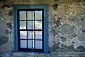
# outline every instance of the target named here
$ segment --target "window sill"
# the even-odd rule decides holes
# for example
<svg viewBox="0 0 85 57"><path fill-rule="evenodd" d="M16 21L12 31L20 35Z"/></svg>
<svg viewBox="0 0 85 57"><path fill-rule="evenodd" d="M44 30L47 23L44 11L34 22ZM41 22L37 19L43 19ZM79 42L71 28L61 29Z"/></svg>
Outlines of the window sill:
<svg viewBox="0 0 85 57"><path fill-rule="evenodd" d="M14 53L27 53L32 54L30 53L41 54L49 54L51 53L39 52L27 52L15 51L11 51Z"/></svg>

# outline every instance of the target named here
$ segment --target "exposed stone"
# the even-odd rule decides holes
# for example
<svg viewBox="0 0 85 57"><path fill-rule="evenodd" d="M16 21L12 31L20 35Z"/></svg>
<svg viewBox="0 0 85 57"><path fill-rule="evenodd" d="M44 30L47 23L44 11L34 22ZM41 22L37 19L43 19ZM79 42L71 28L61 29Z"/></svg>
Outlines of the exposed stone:
<svg viewBox="0 0 85 57"><path fill-rule="evenodd" d="M36 54L34 57L38 57Z"/></svg>
<svg viewBox="0 0 85 57"><path fill-rule="evenodd" d="M9 57L9 54L5 53L2 55L0 56L4 57Z"/></svg>
<svg viewBox="0 0 85 57"><path fill-rule="evenodd" d="M85 33L80 33L78 36L78 40L81 41L85 41Z"/></svg>
<svg viewBox="0 0 85 57"><path fill-rule="evenodd" d="M72 36L75 37L77 36L76 33L73 33Z"/></svg>
<svg viewBox="0 0 85 57"><path fill-rule="evenodd" d="M5 27L7 27L6 22L7 21L1 20L0 21L0 45L2 45L5 40L6 44L8 42L6 42L8 38L8 36L5 32L7 28ZM6 38L6 41L5 39Z"/></svg>
<svg viewBox="0 0 85 57"><path fill-rule="evenodd" d="M58 19L56 22L58 28L60 24L60 19L61 19L63 18L58 18Z"/></svg>
<svg viewBox="0 0 85 57"><path fill-rule="evenodd" d="M10 16L14 15L13 14L13 11L11 9L8 14Z"/></svg>
<svg viewBox="0 0 85 57"><path fill-rule="evenodd" d="M68 51L72 52L76 52L76 51L73 46L74 45L68 46L62 44L62 51L65 52L70 52Z"/></svg>
<svg viewBox="0 0 85 57"><path fill-rule="evenodd" d="M54 28L53 27L51 31L54 36L57 35L57 30ZM57 28L57 27L56 26L56 28Z"/></svg>
<svg viewBox="0 0 85 57"><path fill-rule="evenodd" d="M7 30L4 32L7 34L9 34L9 31Z"/></svg>
<svg viewBox="0 0 85 57"><path fill-rule="evenodd" d="M69 18L70 21L75 21L75 19Z"/></svg>
<svg viewBox="0 0 85 57"><path fill-rule="evenodd" d="M8 21L7 26L10 30L11 29L13 28L12 24L13 23L9 22Z"/></svg>
<svg viewBox="0 0 85 57"><path fill-rule="evenodd" d="M3 4L2 9L6 7L10 8L9 7L9 5L4 5Z"/></svg>
<svg viewBox="0 0 85 57"><path fill-rule="evenodd" d="M60 48L59 46L59 42L58 44L54 44L52 48L52 51L55 52L55 51L58 52L70 52L68 51L73 52L79 51L75 49L74 49L73 45L69 46L64 45L62 44Z"/></svg>
<svg viewBox="0 0 85 57"><path fill-rule="evenodd" d="M57 10L58 5L56 4L54 4L53 7L54 10Z"/></svg>
<svg viewBox="0 0 85 57"><path fill-rule="evenodd" d="M66 38L62 36L62 37L59 38L64 42L66 41Z"/></svg>
<svg viewBox="0 0 85 57"><path fill-rule="evenodd" d="M85 30L83 29L82 28L82 32L85 33Z"/></svg>
<svg viewBox="0 0 85 57"><path fill-rule="evenodd" d="M71 32L72 26L71 26L68 24L64 24L61 28L63 34L67 34Z"/></svg>
<svg viewBox="0 0 85 57"><path fill-rule="evenodd" d="M53 52L58 51L59 51L60 47L59 49L59 44L61 43L56 43L58 44L54 44L52 48L49 49L52 49Z"/></svg>
<svg viewBox="0 0 85 57"><path fill-rule="evenodd" d="M8 42L9 38L4 36L0 36L0 45L4 45L3 44Z"/></svg>
<svg viewBox="0 0 85 57"><path fill-rule="evenodd" d="M78 48L77 46L77 50L81 52L85 52L85 48L83 46L79 46Z"/></svg>
<svg viewBox="0 0 85 57"><path fill-rule="evenodd" d="M82 21L84 20L82 19L81 19Z"/></svg>

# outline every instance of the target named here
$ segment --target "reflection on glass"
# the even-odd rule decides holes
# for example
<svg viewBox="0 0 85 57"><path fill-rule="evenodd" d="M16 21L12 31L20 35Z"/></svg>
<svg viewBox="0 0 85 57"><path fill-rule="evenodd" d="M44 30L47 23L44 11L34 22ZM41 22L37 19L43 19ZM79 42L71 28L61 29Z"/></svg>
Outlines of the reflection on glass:
<svg viewBox="0 0 85 57"><path fill-rule="evenodd" d="M20 21L20 29L26 29L26 21Z"/></svg>
<svg viewBox="0 0 85 57"><path fill-rule="evenodd" d="M27 11L27 19L30 20L34 20L34 11Z"/></svg>
<svg viewBox="0 0 85 57"><path fill-rule="evenodd" d="M42 11L35 11L35 20L42 20Z"/></svg>
<svg viewBox="0 0 85 57"><path fill-rule="evenodd" d="M20 47L23 48L27 48L27 40L21 40L20 43Z"/></svg>
<svg viewBox="0 0 85 57"><path fill-rule="evenodd" d="M27 21L27 29L34 29L34 21Z"/></svg>
<svg viewBox="0 0 85 57"><path fill-rule="evenodd" d="M27 39L27 32L25 31L20 31L20 39Z"/></svg>
<svg viewBox="0 0 85 57"><path fill-rule="evenodd" d="M32 40L28 40L28 48L32 48Z"/></svg>
<svg viewBox="0 0 85 57"><path fill-rule="evenodd" d="M28 39L34 39L34 31L28 31Z"/></svg>
<svg viewBox="0 0 85 57"><path fill-rule="evenodd" d="M19 19L22 20L26 20L26 11L19 11Z"/></svg>
<svg viewBox="0 0 85 57"><path fill-rule="evenodd" d="M35 21L35 29L42 29L42 21Z"/></svg>
<svg viewBox="0 0 85 57"><path fill-rule="evenodd" d="M35 39L42 39L42 31L35 31Z"/></svg>
<svg viewBox="0 0 85 57"><path fill-rule="evenodd" d="M42 49L42 41L35 41L35 49Z"/></svg>
<svg viewBox="0 0 85 57"><path fill-rule="evenodd" d="M34 47L34 39L33 41L33 49Z"/></svg>

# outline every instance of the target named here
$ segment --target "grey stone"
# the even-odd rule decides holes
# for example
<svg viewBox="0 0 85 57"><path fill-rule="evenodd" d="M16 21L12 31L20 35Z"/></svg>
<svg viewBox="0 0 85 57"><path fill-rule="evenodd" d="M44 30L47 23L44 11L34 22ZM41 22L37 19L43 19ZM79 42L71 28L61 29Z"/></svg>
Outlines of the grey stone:
<svg viewBox="0 0 85 57"><path fill-rule="evenodd" d="M0 45L4 45L3 44L8 42L9 38L4 36L0 36Z"/></svg>
<svg viewBox="0 0 85 57"><path fill-rule="evenodd" d="M5 33L8 34L9 34L9 30L6 30Z"/></svg>
<svg viewBox="0 0 85 57"><path fill-rule="evenodd" d="M62 33L65 34L71 33L72 27L72 26L68 24L65 24L61 26Z"/></svg>
<svg viewBox="0 0 85 57"><path fill-rule="evenodd" d="M9 57L9 54L5 53L0 56L4 57Z"/></svg>
<svg viewBox="0 0 85 57"><path fill-rule="evenodd" d="M73 33L72 36L75 37L78 35L75 33Z"/></svg>
<svg viewBox="0 0 85 57"><path fill-rule="evenodd" d="M79 46L78 48L77 46L77 50L80 52L85 52L85 48L83 46Z"/></svg>
<svg viewBox="0 0 85 57"><path fill-rule="evenodd" d="M85 33L85 29L82 29L82 32Z"/></svg>
<svg viewBox="0 0 85 57"><path fill-rule="evenodd" d="M54 10L57 10L58 4L54 4L53 7Z"/></svg>
<svg viewBox="0 0 85 57"><path fill-rule="evenodd" d="M0 36L6 36L7 37L6 33L5 32L7 28L6 21L2 20L0 20Z"/></svg>
<svg viewBox="0 0 85 57"><path fill-rule="evenodd" d="M13 14L13 11L11 9L8 14L10 16L14 15Z"/></svg>
<svg viewBox="0 0 85 57"><path fill-rule="evenodd" d="M66 38L62 36L62 37L59 38L64 42L66 41Z"/></svg>
<svg viewBox="0 0 85 57"><path fill-rule="evenodd" d="M85 33L80 33L78 36L78 40L81 41L85 41Z"/></svg>
<svg viewBox="0 0 85 57"><path fill-rule="evenodd" d="M10 30L11 29L13 28L12 24L13 23L9 22L8 21L7 26Z"/></svg>
<svg viewBox="0 0 85 57"><path fill-rule="evenodd" d="M58 18L58 20L54 22L58 25L57 26L58 28L60 24L60 20L63 18Z"/></svg>

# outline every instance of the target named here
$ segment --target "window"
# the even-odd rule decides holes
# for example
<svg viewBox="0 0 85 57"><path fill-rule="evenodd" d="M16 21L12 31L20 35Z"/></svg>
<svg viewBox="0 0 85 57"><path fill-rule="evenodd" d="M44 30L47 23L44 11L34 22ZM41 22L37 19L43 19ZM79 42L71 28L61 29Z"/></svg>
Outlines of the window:
<svg viewBox="0 0 85 57"><path fill-rule="evenodd" d="M36 51L43 52L44 50L43 51L44 47L44 36L43 38L44 34L44 29L43 31L44 27L43 24L44 26L44 21L43 16L44 18L43 13L44 13L43 9L18 9L17 12L18 10L17 14L18 12L18 27L19 25L18 30L18 34L19 36L18 37L19 51L24 51L22 50L27 51Z"/></svg>
<svg viewBox="0 0 85 57"><path fill-rule="evenodd" d="M23 52L43 52L47 53L48 51L48 5L44 4L46 5L14 5L14 51L17 51L20 52L18 51Z"/></svg>

